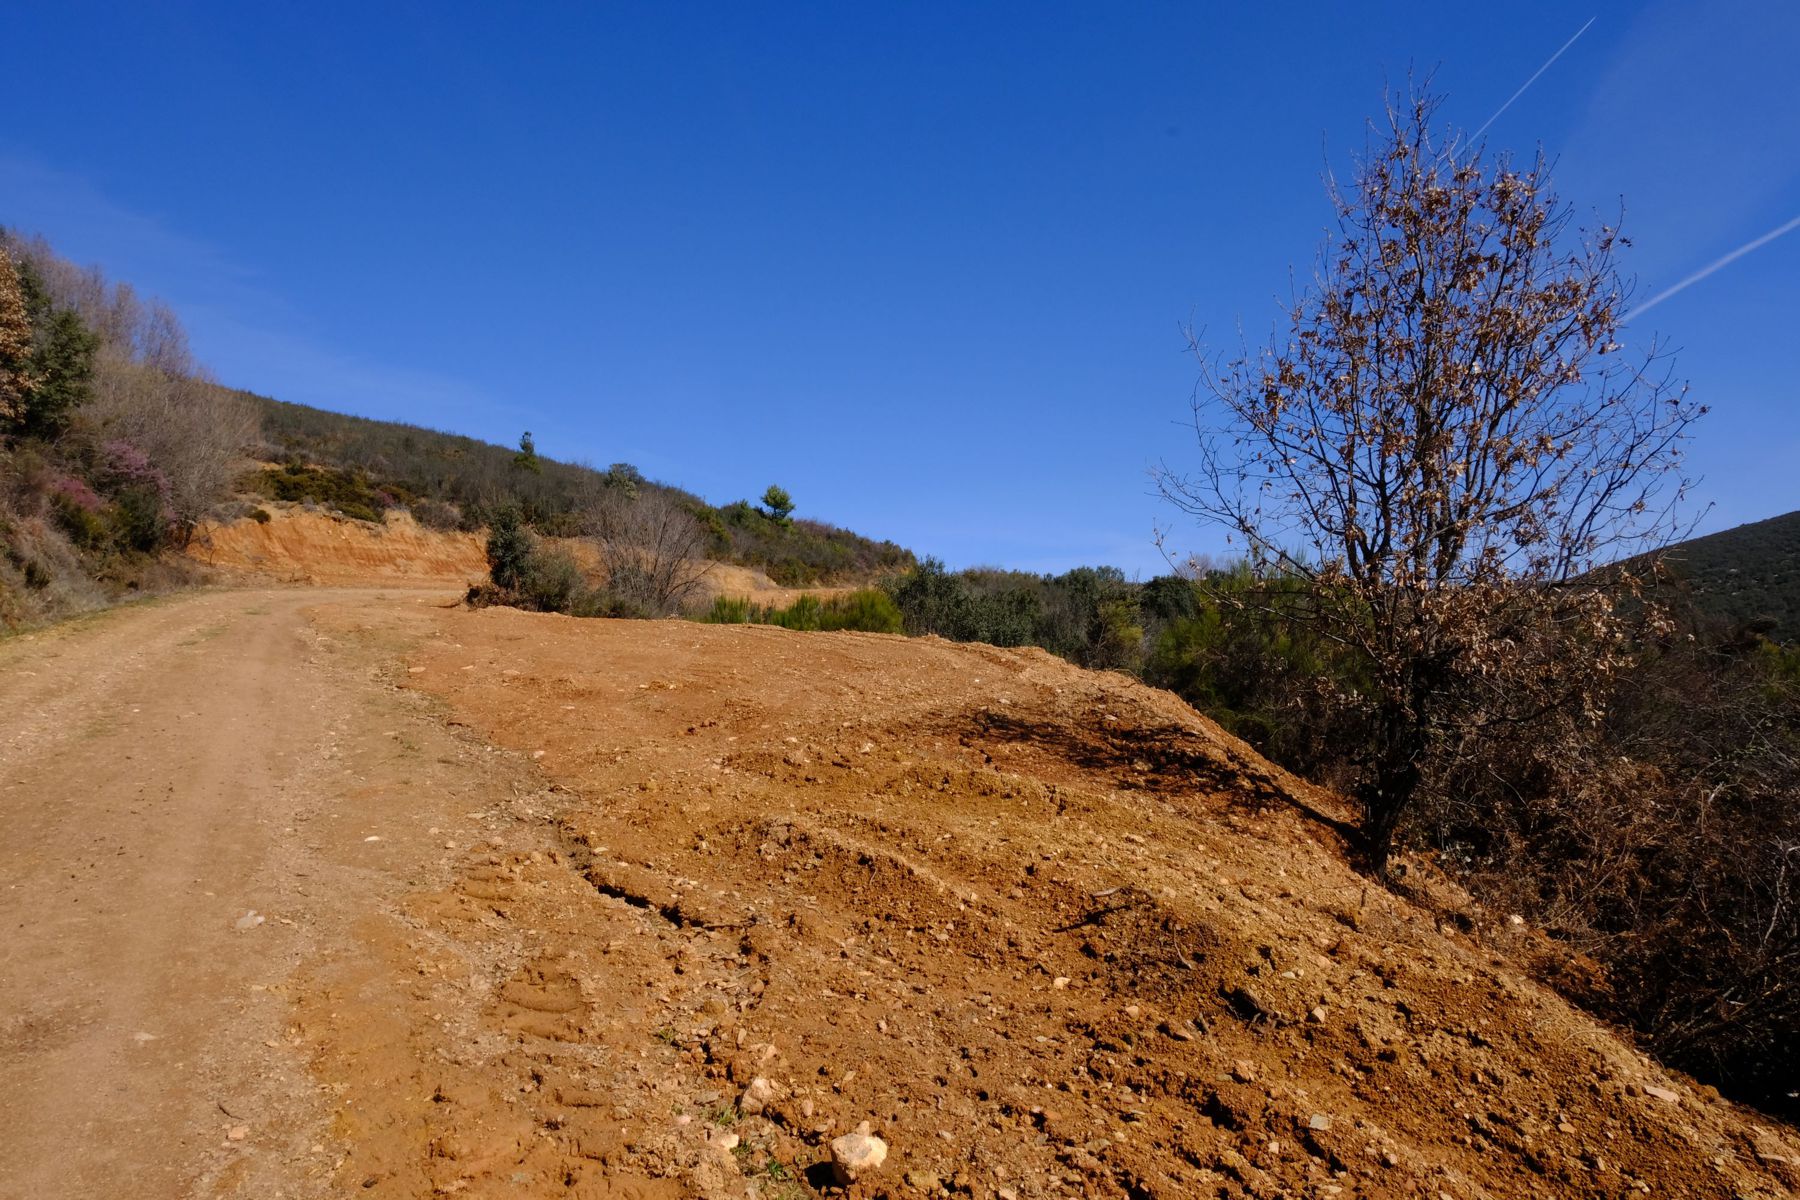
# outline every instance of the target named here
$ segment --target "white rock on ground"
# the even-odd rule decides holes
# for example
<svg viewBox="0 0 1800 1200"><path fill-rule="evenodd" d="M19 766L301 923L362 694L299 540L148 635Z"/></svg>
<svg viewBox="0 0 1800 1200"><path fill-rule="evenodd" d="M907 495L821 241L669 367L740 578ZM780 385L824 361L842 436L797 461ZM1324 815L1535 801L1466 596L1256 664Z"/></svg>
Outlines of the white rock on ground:
<svg viewBox="0 0 1800 1200"><path fill-rule="evenodd" d="M865 1174L879 1169L885 1160L888 1148L884 1140L868 1132L866 1121L857 1131L834 1139L830 1145L834 1177L842 1185L847 1186Z"/></svg>
<svg viewBox="0 0 1800 1200"><path fill-rule="evenodd" d="M739 1102L739 1110L745 1115L755 1115L763 1112L768 1102L776 1097L776 1088L766 1077L757 1076L751 1080Z"/></svg>

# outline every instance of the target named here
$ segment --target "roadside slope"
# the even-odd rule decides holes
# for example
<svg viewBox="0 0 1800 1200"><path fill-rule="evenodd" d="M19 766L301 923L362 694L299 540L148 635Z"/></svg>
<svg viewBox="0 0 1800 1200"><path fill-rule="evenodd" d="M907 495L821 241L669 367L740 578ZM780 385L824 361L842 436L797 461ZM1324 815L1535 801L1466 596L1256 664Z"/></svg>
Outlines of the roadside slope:
<svg viewBox="0 0 1800 1200"><path fill-rule="evenodd" d="M186 555L230 580L249 586L262 582L335 586L430 586L462 588L486 578L485 533L424 528L407 513L389 513L380 525L302 506L264 502L265 522L244 518L202 525ZM708 561L699 590L702 605L718 595L741 597L761 606L785 606L801 595L824 597L850 590L846 587L781 588L759 569ZM598 556L591 542L579 538L543 539L549 545L565 550L592 576L598 572Z"/></svg>
<svg viewBox="0 0 1800 1200"><path fill-rule="evenodd" d="M420 940L453 963L419 1010L463 1015L440 1026L413 1020L407 1040L316 1063L364 1117L387 1110L387 1123L349 1152L376 1191L607 1195L614 1171L675 1179L685 1194L801 1196L834 1138L866 1122L891 1145L888 1165L855 1195L1099 1196L1785 1196L1800 1186L1800 1145L1766 1121L1659 1067L1509 965L1536 935L1504 925L1467 927L1368 885L1344 865L1333 801L1280 773L1168 695L1035 653L870 636L411 609L376 624L405 648L409 680L482 738L532 757L546 786L528 802L543 839L467 863L454 886L410 901ZM314 1030L330 1046L352 1017ZM387 1096L432 1094L395 1111Z"/></svg>
<svg viewBox="0 0 1800 1200"><path fill-rule="evenodd" d="M301 507L269 503L264 508L268 521L245 519L203 524L187 551L189 557L234 579L251 583L259 579L319 585L394 585L410 583L465 586L487 575L483 536L478 533L427 529L405 513L390 513L381 525Z"/></svg>

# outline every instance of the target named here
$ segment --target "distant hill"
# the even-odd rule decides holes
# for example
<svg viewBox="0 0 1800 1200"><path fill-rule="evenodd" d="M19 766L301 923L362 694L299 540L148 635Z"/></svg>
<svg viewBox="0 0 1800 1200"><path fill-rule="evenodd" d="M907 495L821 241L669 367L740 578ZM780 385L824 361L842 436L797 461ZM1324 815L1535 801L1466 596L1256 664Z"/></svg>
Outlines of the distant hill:
<svg viewBox="0 0 1800 1200"><path fill-rule="evenodd" d="M1666 561L1690 591L1695 604L1704 614L1735 626L1759 621L1773 624L1763 632L1773 639L1786 642L1800 640L1800 510L1679 543L1666 551Z"/></svg>
<svg viewBox="0 0 1800 1200"><path fill-rule="evenodd" d="M678 487L645 479L631 464L617 463L603 470L418 426L353 416L242 392L260 411L265 457L276 464L245 479L245 488L285 500L311 500L360 519L378 520L383 509L407 507L427 526L480 529L495 504L515 503L532 526L553 537L580 535L586 510L605 488L663 490L678 497L708 526L711 555L719 561L759 568L784 587L863 581L885 572L911 568L915 556L903 547L808 518L777 519L744 500L716 506Z"/></svg>

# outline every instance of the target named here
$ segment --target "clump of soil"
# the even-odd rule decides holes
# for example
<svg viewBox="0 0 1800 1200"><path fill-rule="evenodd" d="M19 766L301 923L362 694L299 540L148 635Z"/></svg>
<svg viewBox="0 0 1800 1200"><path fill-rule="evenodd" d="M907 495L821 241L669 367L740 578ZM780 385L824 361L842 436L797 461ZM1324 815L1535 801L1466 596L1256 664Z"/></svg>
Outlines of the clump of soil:
<svg viewBox="0 0 1800 1200"><path fill-rule="evenodd" d="M1800 1188L1800 1142L1653 1062L1510 965L1531 958L1538 934L1468 908L1421 863L1430 906L1372 886L1346 865L1340 804L1262 760L1170 696L1117 676L1080 671L1046 654L866 635L422 609L382 616L371 635L407 646L401 681L436 698L464 734L515 754L530 788L469 802L495 821L493 839L453 844L444 881L423 883L407 905L408 934L388 951L403 992L340 986L302 1007L320 1078L337 1096L347 1157L338 1179L374 1195L799 1197L835 1190L829 1143L860 1128L886 1142L886 1160L848 1186L851 1196L1104 1197L1787 1195Z"/></svg>

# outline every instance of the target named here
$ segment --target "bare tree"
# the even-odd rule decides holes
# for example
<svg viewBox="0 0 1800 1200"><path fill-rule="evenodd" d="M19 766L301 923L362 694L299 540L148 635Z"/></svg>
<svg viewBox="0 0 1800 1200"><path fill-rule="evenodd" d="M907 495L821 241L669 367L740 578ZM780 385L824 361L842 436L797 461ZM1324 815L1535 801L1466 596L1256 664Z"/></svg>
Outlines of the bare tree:
<svg viewBox="0 0 1800 1200"><path fill-rule="evenodd" d="M167 480L166 502L178 536L184 539L209 508L229 492L235 472L260 433L255 410L243 397L215 383L190 359L184 371L174 372L128 359L111 348L101 351L95 372L92 397L84 411L102 440L124 442L146 453Z"/></svg>
<svg viewBox="0 0 1800 1200"><path fill-rule="evenodd" d="M704 526L678 499L660 488L627 489L606 487L593 498L588 520L608 588L618 599L654 615L664 615L678 610L699 588L708 564L704 557L707 536Z"/></svg>
<svg viewBox="0 0 1800 1200"><path fill-rule="evenodd" d="M1628 359L1618 339L1629 291L1614 258L1623 241L1614 225L1581 232L1548 188L1546 162L1485 161L1481 145L1436 144L1429 129L1439 101L1424 93L1391 102L1346 187L1327 181L1337 220L1310 287L1286 308L1286 332L1262 352L1205 365L1193 408L1200 460L1194 473L1156 472L1161 493L1186 513L1225 527L1261 571L1304 581L1308 600L1299 611L1343 651L1368 730L1356 787L1371 866L1383 871L1396 828L1436 762L1468 752L1484 737L1553 710L1593 709L1605 678L1624 662L1629 643L1619 592L1632 586L1633 571L1595 569L1665 542L1674 531L1681 444L1690 423L1705 411L1670 380L1668 359L1655 345Z"/></svg>

